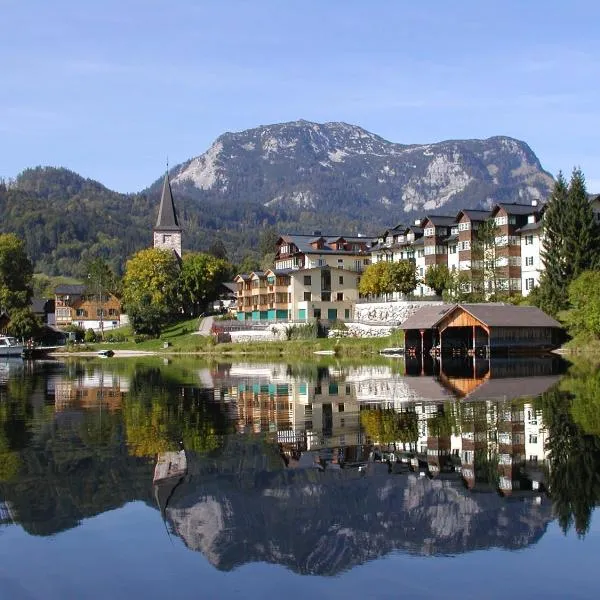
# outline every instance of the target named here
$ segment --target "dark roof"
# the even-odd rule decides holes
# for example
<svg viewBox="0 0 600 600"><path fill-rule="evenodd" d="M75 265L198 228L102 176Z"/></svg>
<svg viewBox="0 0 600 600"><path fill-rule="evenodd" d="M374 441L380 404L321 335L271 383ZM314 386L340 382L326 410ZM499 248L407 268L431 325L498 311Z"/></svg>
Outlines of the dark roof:
<svg viewBox="0 0 600 600"><path fill-rule="evenodd" d="M31 301L31 308L32 312L37 313L45 313L48 306L50 302L54 303L54 300L51 301L45 298L34 297Z"/></svg>
<svg viewBox="0 0 600 600"><path fill-rule="evenodd" d="M55 289L55 294L62 295L80 295L84 294L86 290L86 286L82 284L59 284Z"/></svg>
<svg viewBox="0 0 600 600"><path fill-rule="evenodd" d="M529 204L507 203L500 203L495 206L494 211L498 208L502 208L510 215L527 215L539 212L540 207Z"/></svg>
<svg viewBox="0 0 600 600"><path fill-rule="evenodd" d="M158 215L155 230L181 231L178 221L169 180L168 173L166 173L164 178L163 187Z"/></svg>
<svg viewBox="0 0 600 600"><path fill-rule="evenodd" d="M223 282L222 281L221 286L229 291L235 293L237 292L237 284L234 282Z"/></svg>
<svg viewBox="0 0 600 600"><path fill-rule="evenodd" d="M289 234L283 234L279 237L287 243L292 243L297 247L299 252L306 254L324 254L328 253L335 254L340 254L355 255L359 251L351 250L340 250L330 248L328 244L333 243L341 238L350 243L361 243L369 246L371 242L370 238L365 237L336 235L334 236L324 236ZM320 249L313 248L310 243L322 238L325 243L324 247Z"/></svg>
<svg viewBox="0 0 600 600"><path fill-rule="evenodd" d="M463 400L471 400L502 398L509 400L525 397L536 397L542 394L557 383L560 379L560 375L552 375L550 376L545 376L502 378L492 378L487 380L471 392L467 394Z"/></svg>
<svg viewBox="0 0 600 600"><path fill-rule="evenodd" d="M524 306L516 306L508 304L494 303L481 303L479 304L462 304L425 306L406 320L401 326L402 330L417 329L430 329L436 327L444 317L448 316L454 310L461 309L467 312L487 326L500 327L552 327L561 328L560 324L555 320L536 307Z"/></svg>
<svg viewBox="0 0 600 600"><path fill-rule="evenodd" d="M479 303L481 304L462 304L458 306L466 311L483 323L489 326L504 327L555 327L559 328L562 326L556 320L547 315L537 307L529 306L518 306L506 304Z"/></svg>
<svg viewBox="0 0 600 600"><path fill-rule="evenodd" d="M421 308L402 323L401 328L405 330L412 329L431 329L456 305L452 304L439 304L435 305L427 305Z"/></svg>
<svg viewBox="0 0 600 600"><path fill-rule="evenodd" d="M451 242L458 241L459 237L457 234L453 234L451 235L446 237L443 241L445 243Z"/></svg>
<svg viewBox="0 0 600 600"><path fill-rule="evenodd" d="M434 226L452 226L456 224L456 220L455 216L439 215L428 215L420 222L424 223L427 220L431 222Z"/></svg>
<svg viewBox="0 0 600 600"><path fill-rule="evenodd" d="M535 231L541 228L542 226L542 221L538 221L534 223L528 223L525 225L516 230L516 233L518 233L530 231Z"/></svg>
<svg viewBox="0 0 600 600"><path fill-rule="evenodd" d="M484 221L488 219L491 215L491 211L465 209L464 209L458 213L456 217L456 221L460 220L459 219L460 215L465 215L472 221Z"/></svg>

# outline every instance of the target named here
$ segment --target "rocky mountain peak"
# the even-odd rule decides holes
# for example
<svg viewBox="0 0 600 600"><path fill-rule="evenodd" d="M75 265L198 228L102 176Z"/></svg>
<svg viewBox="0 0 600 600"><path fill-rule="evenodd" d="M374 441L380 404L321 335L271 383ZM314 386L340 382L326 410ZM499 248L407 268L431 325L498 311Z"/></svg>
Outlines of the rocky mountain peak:
<svg viewBox="0 0 600 600"><path fill-rule="evenodd" d="M450 140L437 143L408 145L391 142L358 126L342 122L317 123L304 120L262 126L240 132L222 134L205 153L177 167L173 173L173 184L185 190L186 195L198 200L216 195L228 202L254 201L272 210L279 208L288 212L312 210L327 214L329 206L338 213L357 216L357 209L368 211L370 220L383 222L391 210L397 213L414 213L440 209L446 211L488 206L499 201L543 201L549 194L553 181L551 176L542 169L538 159L526 143L509 137L498 136L482 140Z"/></svg>

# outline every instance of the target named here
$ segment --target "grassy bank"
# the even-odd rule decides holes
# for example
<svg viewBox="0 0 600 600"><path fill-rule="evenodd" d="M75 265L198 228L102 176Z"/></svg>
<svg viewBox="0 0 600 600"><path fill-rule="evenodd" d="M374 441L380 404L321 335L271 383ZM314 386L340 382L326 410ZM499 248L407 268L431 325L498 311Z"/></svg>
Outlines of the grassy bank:
<svg viewBox="0 0 600 600"><path fill-rule="evenodd" d="M140 339L136 341L132 331L128 328L122 328L110 333L113 338L127 339L127 341L96 343L70 347L72 351L107 349L152 352L163 354L198 354L216 356L298 357L320 351L334 351L336 356L343 357L367 356L377 354L382 348L401 346L403 342L403 331L384 338L315 338L299 340L271 341L236 343L216 343L212 337L206 337L194 334L198 327L198 320L183 321L166 328L158 339Z"/></svg>

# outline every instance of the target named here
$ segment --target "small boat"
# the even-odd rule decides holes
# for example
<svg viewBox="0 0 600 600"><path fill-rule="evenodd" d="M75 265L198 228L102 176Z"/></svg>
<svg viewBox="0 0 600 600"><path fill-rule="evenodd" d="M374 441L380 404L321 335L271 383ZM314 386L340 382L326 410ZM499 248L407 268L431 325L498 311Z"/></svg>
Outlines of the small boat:
<svg viewBox="0 0 600 600"><path fill-rule="evenodd" d="M391 347L387 348L384 348L380 350L380 354L382 355L389 356L399 356L404 355L404 348L402 347Z"/></svg>
<svg viewBox="0 0 600 600"><path fill-rule="evenodd" d="M106 358L114 356L114 351L113 351L109 349L104 349L106 350L99 350L97 354L98 354L99 357Z"/></svg>
<svg viewBox="0 0 600 600"><path fill-rule="evenodd" d="M321 355L327 355L331 356L336 354L336 351L334 350L317 350L319 351L314 351L314 354Z"/></svg>
<svg viewBox="0 0 600 600"><path fill-rule="evenodd" d="M16 338L4 335L0 335L0 356L20 357L24 350L24 345L18 342Z"/></svg>

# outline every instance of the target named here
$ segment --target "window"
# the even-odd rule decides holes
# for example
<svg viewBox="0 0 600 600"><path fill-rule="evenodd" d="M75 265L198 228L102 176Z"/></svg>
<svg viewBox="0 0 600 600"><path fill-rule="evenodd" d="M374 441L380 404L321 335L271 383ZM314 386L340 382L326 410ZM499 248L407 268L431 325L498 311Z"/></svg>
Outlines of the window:
<svg viewBox="0 0 600 600"><path fill-rule="evenodd" d="M425 228L424 233L425 236L434 236L435 234L435 228L433 227L427 227L429 228Z"/></svg>
<svg viewBox="0 0 600 600"><path fill-rule="evenodd" d="M309 286L311 285L312 281L311 276L309 275L305 275L304 278L304 285Z"/></svg>
<svg viewBox="0 0 600 600"><path fill-rule="evenodd" d="M343 258L338 258L337 261L338 265L343 265Z"/></svg>
<svg viewBox="0 0 600 600"><path fill-rule="evenodd" d="M498 226L507 225L508 223L508 218L507 216L503 216L501 217L496 217L495 220L495 224Z"/></svg>
<svg viewBox="0 0 600 600"><path fill-rule="evenodd" d="M78 317L82 317L86 316L86 311L83 309L77 309L76 312L76 316Z"/></svg>
<svg viewBox="0 0 600 600"><path fill-rule="evenodd" d="M321 309L319 308L315 308L314 311L314 318L317 319L321 318Z"/></svg>
<svg viewBox="0 0 600 600"><path fill-rule="evenodd" d="M336 296L336 300L341 302L342 301L344 300L344 296L343 292L337 292Z"/></svg>
<svg viewBox="0 0 600 600"><path fill-rule="evenodd" d="M326 264L326 260L324 259L319 258L318 261L318 266L325 266Z"/></svg>
<svg viewBox="0 0 600 600"><path fill-rule="evenodd" d="M324 302L330 302L331 300L331 292L327 291L322 291L321 296L321 300Z"/></svg>
<svg viewBox="0 0 600 600"><path fill-rule="evenodd" d="M525 245L533 245L533 235L528 235L526 236L525 237Z"/></svg>
<svg viewBox="0 0 600 600"><path fill-rule="evenodd" d="M311 301L311 292L304 292L303 296L303 300L306 301Z"/></svg>
<svg viewBox="0 0 600 600"><path fill-rule="evenodd" d="M339 284L342 285L344 284L344 278L343 276L339 276Z"/></svg>
<svg viewBox="0 0 600 600"><path fill-rule="evenodd" d="M525 265L527 266L531 266L533 265L534 257L532 256L528 256L530 257L525 257Z"/></svg>
<svg viewBox="0 0 600 600"><path fill-rule="evenodd" d="M533 289L535 285L534 278L527 278L525 282L525 289L527 290L531 290Z"/></svg>
<svg viewBox="0 0 600 600"><path fill-rule="evenodd" d="M468 231L470 228L470 222L466 221L468 222L463 222L459 223L458 228L459 231Z"/></svg>
<svg viewBox="0 0 600 600"><path fill-rule="evenodd" d="M470 241L466 240L468 241L465 241L459 242L458 246L460 251L470 250L471 249L470 245Z"/></svg>
<svg viewBox="0 0 600 600"><path fill-rule="evenodd" d="M457 251L457 245L455 244L453 244L449 246L449 253L451 254L455 254Z"/></svg>
<svg viewBox="0 0 600 600"><path fill-rule="evenodd" d="M538 443L538 439L537 435L531 434L529 436L529 443L533 444L537 444Z"/></svg>
<svg viewBox="0 0 600 600"><path fill-rule="evenodd" d="M163 237L163 243L170 243L171 239L171 235L165 234L161 237Z"/></svg>
<svg viewBox="0 0 600 600"><path fill-rule="evenodd" d="M338 412L344 412L344 403L339 403L338 406Z"/></svg>
<svg viewBox="0 0 600 600"><path fill-rule="evenodd" d="M350 319L350 309L345 309L344 312L344 318L346 319Z"/></svg>
<svg viewBox="0 0 600 600"><path fill-rule="evenodd" d="M423 276L424 274L424 269L425 268L421 267L419 269L419 276Z"/></svg>

